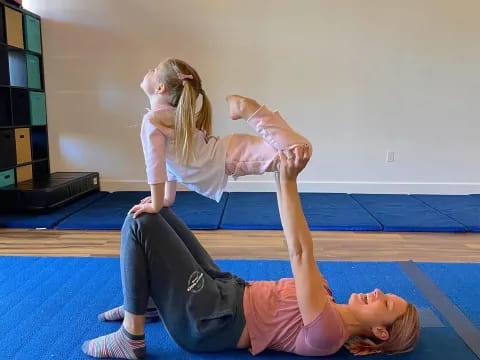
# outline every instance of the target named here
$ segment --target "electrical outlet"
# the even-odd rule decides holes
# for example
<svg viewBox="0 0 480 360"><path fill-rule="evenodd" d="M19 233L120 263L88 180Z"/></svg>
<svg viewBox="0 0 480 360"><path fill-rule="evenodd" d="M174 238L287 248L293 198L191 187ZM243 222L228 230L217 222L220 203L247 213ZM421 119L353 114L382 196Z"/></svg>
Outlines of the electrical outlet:
<svg viewBox="0 0 480 360"><path fill-rule="evenodd" d="M395 153L393 151L389 151L388 153L387 151L387 155L386 162L394 162L395 160Z"/></svg>

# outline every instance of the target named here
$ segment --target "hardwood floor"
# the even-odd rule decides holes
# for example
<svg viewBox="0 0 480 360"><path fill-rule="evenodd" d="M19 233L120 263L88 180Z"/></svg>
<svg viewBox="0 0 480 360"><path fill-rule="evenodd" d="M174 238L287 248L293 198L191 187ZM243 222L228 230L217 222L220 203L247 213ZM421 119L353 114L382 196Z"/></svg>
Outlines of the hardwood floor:
<svg viewBox="0 0 480 360"><path fill-rule="evenodd" d="M315 231L311 233L314 241L316 259L321 260L391 261L406 260L437 262L480 262L480 234L467 233L463 234L441 233L394 233L372 232L327 232ZM115 257L119 255L119 247L120 235L119 231L79 231L0 229L0 255L51 256L100 256ZM217 230L215 231L194 231L199 239L214 258L247 259L287 259L288 256L281 231L243 231Z"/></svg>

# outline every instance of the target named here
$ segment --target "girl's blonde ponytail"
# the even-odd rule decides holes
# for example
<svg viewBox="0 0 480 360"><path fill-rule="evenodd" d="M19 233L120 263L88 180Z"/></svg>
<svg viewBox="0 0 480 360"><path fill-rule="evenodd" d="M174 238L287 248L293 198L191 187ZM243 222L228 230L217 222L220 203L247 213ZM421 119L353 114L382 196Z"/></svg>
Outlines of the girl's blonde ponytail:
<svg viewBox="0 0 480 360"><path fill-rule="evenodd" d="M196 128L206 133L209 137L212 132L212 113L210 101L202 87L201 79L195 69L182 60L170 58L166 60L162 63L161 80L166 86L170 97L170 105L176 107L175 124L174 135L175 133L175 147L177 155L177 161L183 165L187 166L194 156L193 142ZM196 114L196 101L199 94L202 94L202 106L199 112Z"/></svg>

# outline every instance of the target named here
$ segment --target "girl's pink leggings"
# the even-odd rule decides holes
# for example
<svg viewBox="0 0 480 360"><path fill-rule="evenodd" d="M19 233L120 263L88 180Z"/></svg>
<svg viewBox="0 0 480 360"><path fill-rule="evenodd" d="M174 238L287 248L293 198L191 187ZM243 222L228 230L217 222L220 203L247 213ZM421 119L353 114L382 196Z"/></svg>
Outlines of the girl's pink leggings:
<svg viewBox="0 0 480 360"><path fill-rule="evenodd" d="M226 161L226 174L235 177L247 175L258 175L267 172L273 172L277 170L278 156L278 150L285 150L307 145L311 147L311 143L304 137L294 131L281 116L278 112L273 112L263 105L246 121L256 132L258 136L246 134L232 134L230 142L227 150Z"/></svg>

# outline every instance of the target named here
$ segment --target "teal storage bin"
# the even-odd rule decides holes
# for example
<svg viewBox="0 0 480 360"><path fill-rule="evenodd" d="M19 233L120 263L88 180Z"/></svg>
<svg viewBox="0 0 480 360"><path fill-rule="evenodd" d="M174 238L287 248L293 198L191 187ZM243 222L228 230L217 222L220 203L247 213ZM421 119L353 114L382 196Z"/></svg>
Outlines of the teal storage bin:
<svg viewBox="0 0 480 360"><path fill-rule="evenodd" d="M39 59L36 55L27 54L26 56L27 70L27 77L28 87L31 88L37 89L41 89L40 61Z"/></svg>
<svg viewBox="0 0 480 360"><path fill-rule="evenodd" d="M15 183L15 178L14 169L9 169L11 170L8 170L0 172L0 187L3 187L16 184Z"/></svg>
<svg viewBox="0 0 480 360"><path fill-rule="evenodd" d="M30 119L31 125L46 125L46 113L45 94L41 92L29 91Z"/></svg>
<svg viewBox="0 0 480 360"><path fill-rule="evenodd" d="M25 48L31 51L38 53L42 52L41 40L41 36L40 21L37 19L29 15L24 15L24 34Z"/></svg>

